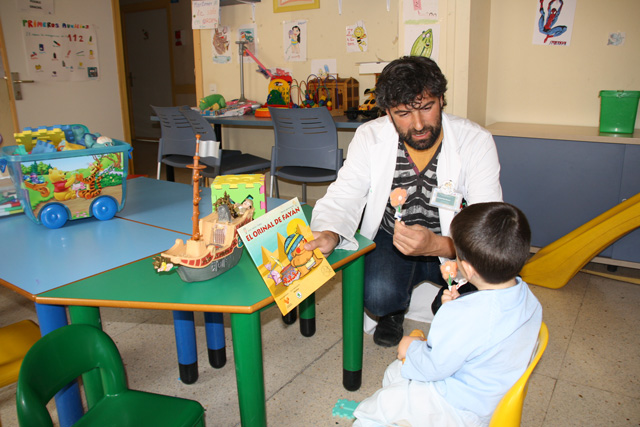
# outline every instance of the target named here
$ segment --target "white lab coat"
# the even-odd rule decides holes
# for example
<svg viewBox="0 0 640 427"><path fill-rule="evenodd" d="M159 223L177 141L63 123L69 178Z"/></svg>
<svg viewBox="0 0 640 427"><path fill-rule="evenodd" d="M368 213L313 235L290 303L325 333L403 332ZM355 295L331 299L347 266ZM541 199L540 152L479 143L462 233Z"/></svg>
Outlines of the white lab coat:
<svg viewBox="0 0 640 427"><path fill-rule="evenodd" d="M358 245L354 237L364 209L360 233L369 239L373 239L379 228L390 193L396 164L398 135L388 115L364 124L358 128L349 146L347 158L335 182L330 185L325 196L315 204L310 228L317 231L330 230L342 236L337 249L356 250ZM438 187L451 180L458 192L462 193L468 204L502 200L502 193L499 179L500 167L495 142L489 132L471 121L443 113L442 122L444 137L437 168ZM439 212L442 235L449 236L449 227L454 215L453 211L441 208Z"/></svg>

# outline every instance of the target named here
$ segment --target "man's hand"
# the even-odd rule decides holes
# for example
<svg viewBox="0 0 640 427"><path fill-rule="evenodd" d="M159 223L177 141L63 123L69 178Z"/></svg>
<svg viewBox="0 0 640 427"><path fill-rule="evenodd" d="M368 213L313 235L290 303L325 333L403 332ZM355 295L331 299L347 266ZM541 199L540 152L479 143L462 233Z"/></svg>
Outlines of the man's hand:
<svg viewBox="0 0 640 427"><path fill-rule="evenodd" d="M330 231L313 231L314 240L305 244L304 249L309 250L320 249L321 253L326 257L333 251L339 242L339 236L337 233Z"/></svg>
<svg viewBox="0 0 640 427"><path fill-rule="evenodd" d="M420 225L415 225L407 226L403 221L396 221L394 228L393 243L396 248L402 253L409 256L438 256L448 258L455 258L455 250L451 238L437 235L430 230Z"/></svg>

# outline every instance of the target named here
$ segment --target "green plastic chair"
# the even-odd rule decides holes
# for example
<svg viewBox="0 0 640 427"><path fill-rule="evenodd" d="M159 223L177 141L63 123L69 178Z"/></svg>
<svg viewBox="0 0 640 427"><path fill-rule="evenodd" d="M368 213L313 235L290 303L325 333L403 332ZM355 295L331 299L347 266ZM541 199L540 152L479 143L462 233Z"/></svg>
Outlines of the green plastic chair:
<svg viewBox="0 0 640 427"><path fill-rule="evenodd" d="M80 324L75 324L56 329L43 337L33 345L24 358L19 375L16 395L18 420L21 427L32 427L54 426L46 405L57 392L82 375L91 375L102 384L101 396L89 396L89 391L85 383L85 394L89 409L74 426L106 425L121 426L204 426L204 409L197 401L127 389L125 372L121 357L115 344L108 335L96 327Z"/></svg>

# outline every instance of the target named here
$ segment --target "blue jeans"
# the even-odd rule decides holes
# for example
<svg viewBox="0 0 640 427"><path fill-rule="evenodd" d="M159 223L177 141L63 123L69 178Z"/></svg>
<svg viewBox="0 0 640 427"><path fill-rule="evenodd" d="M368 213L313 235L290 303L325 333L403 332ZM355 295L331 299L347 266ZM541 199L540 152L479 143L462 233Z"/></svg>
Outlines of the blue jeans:
<svg viewBox="0 0 640 427"><path fill-rule="evenodd" d="M376 246L374 250L365 256L364 306L373 315L382 316L403 311L408 308L413 288L419 283L425 280L430 281L437 285L442 286L446 285L440 273L440 262L438 257L417 257L404 255L393 246L393 236L380 229L374 239Z"/></svg>

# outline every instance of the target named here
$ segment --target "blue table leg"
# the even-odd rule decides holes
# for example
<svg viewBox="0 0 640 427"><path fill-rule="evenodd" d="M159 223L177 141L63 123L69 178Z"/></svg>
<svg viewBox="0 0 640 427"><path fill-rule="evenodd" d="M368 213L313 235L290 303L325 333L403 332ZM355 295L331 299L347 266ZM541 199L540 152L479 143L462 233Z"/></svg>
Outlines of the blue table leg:
<svg viewBox="0 0 640 427"><path fill-rule="evenodd" d="M79 387L76 380L60 390L54 397L58 414L60 426L65 427L71 426L77 422L83 415L83 410L80 395ZM36 303L35 305L42 336L43 336L56 329L67 325L68 324L65 306L46 305Z"/></svg>
<svg viewBox="0 0 640 427"><path fill-rule="evenodd" d="M231 324L236 375L241 423L242 427L261 427L266 426L266 410L264 378L262 344L261 337L260 311L249 314L231 313Z"/></svg>
<svg viewBox="0 0 640 427"><path fill-rule="evenodd" d="M184 384L191 384L197 381L198 377L198 367L194 317L194 313L186 311L173 311L174 325L180 378Z"/></svg>
<svg viewBox="0 0 640 427"><path fill-rule="evenodd" d="M224 330L223 317L222 313L213 313L205 312L204 314L209 362L211 366L218 369L223 367L226 363L225 334Z"/></svg>

